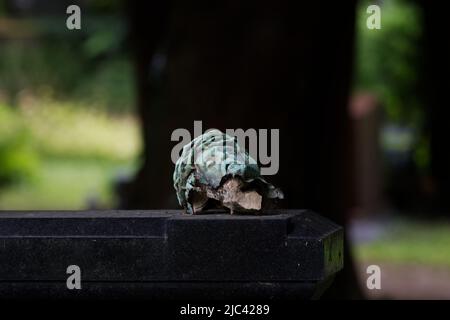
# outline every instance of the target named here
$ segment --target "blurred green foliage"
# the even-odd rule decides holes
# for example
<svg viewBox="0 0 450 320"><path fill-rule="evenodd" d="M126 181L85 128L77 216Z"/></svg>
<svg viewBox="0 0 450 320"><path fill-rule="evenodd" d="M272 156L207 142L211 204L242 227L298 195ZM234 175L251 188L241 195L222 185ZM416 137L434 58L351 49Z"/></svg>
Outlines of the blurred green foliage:
<svg viewBox="0 0 450 320"><path fill-rule="evenodd" d="M4 44L0 53L0 87L12 105L17 105L17 96L24 90L37 96L51 96L59 100L75 101L84 104L92 105L96 108L114 112L129 112L133 103L132 70L129 62L124 56L119 55L106 59L100 59L95 55L104 50L104 43L87 45L81 49L73 44L54 42L34 44L20 41L14 41ZM84 41L90 42L89 38Z"/></svg>
<svg viewBox="0 0 450 320"><path fill-rule="evenodd" d="M137 164L140 147L140 139L137 122L132 114L134 102L133 74L126 44L126 25L120 9L124 2L117 0L94 0L82 3L82 30L72 31L67 29L65 6L58 2L48 2L41 6L33 2L22 5L18 2L0 0L0 39L1 43L0 58L0 209L82 209L89 197L98 197L102 204L112 205L112 178L123 170L129 174Z"/></svg>
<svg viewBox="0 0 450 320"><path fill-rule="evenodd" d="M0 105L0 187L14 183L26 181L32 179L36 172L38 164L38 158L32 147L29 139L30 134L21 118L9 108L4 105Z"/></svg>
<svg viewBox="0 0 450 320"><path fill-rule="evenodd" d="M126 45L126 24L123 16L119 15L119 1L93 1L83 5L82 18L82 29L75 31L68 30L65 23L66 15L64 10L58 15L38 15L31 12L15 15L3 15L3 26L0 32L2 50L0 50L0 95L5 96L9 104L13 106L17 105L17 100L22 91L33 94L39 98L43 95L46 97L50 96L58 100L64 100L90 106L110 112L130 112L134 103L134 93L132 68Z"/></svg>
<svg viewBox="0 0 450 320"><path fill-rule="evenodd" d="M426 173L429 169L430 158L429 139L423 133L425 119L423 109L424 104L423 89L423 84L420 80L423 71L421 46L423 19L420 8L413 1L395 0L390 0L379 3L381 10L381 29L368 29L365 22L369 16L365 9L374 1L360 1L357 10L356 69L354 84L355 91L368 91L376 94L383 108L386 122L410 128L413 135L413 142L409 144L412 155L412 161L419 172Z"/></svg>
<svg viewBox="0 0 450 320"><path fill-rule="evenodd" d="M420 9L412 1L392 0L381 2L381 29L367 29L366 22L369 15L366 11L368 5L374 1L360 1L357 10L357 40L355 90L366 90L376 93L385 109L388 119L395 122L416 126L420 126L422 118L419 80L421 69L420 62L421 62L419 50L422 32L422 19Z"/></svg>
<svg viewBox="0 0 450 320"><path fill-rule="evenodd" d="M25 104L19 107L0 106L0 209L84 209L89 198L95 198L101 205L109 207L114 205L112 185L118 174L129 176L138 165L141 142L136 119L130 115L116 115L74 104L63 103L50 100L27 100Z"/></svg>

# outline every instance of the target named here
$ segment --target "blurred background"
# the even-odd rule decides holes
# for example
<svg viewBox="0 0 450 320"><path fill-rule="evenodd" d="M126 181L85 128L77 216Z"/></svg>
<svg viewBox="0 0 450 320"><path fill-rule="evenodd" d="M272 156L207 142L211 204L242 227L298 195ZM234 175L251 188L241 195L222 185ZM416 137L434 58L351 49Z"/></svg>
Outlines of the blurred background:
<svg viewBox="0 0 450 320"><path fill-rule="evenodd" d="M30 0L0 0L0 210L51 210L177 208L172 187L171 132L179 127L193 130L193 120L202 120L205 128L280 128L280 174L268 178L287 193L286 208L311 208L345 226L348 241L345 268L327 298L450 299L450 151L448 147L446 115L450 51L444 11L423 1L348 1L344 4L305 4L294 6L290 3L222 1L217 4L201 1L190 6L180 1L143 3L114 0L70 1ZM382 290L366 290L366 267L375 264L382 269ZM66 9L72 3L81 7L81 30L68 30ZM370 3L381 7L381 29L368 29L366 23Z"/></svg>

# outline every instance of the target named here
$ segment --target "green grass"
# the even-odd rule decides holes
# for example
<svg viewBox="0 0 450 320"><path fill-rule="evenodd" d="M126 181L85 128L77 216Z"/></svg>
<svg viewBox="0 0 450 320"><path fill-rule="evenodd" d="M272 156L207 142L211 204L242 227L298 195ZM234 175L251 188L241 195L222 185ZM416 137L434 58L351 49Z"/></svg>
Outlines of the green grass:
<svg viewBox="0 0 450 320"><path fill-rule="evenodd" d="M52 101L32 101L24 107L12 108L0 105L0 126L4 142L12 141L12 137L22 137L22 150L13 147L0 149L0 159L10 159L15 154L23 155L20 166L9 171L10 177L16 175L21 179L12 179L15 183L3 184L0 189L0 210L73 210L86 208L88 200L95 199L95 203L103 208L112 208L115 203L114 193L112 189L115 177L119 174L130 176L135 170L141 143L137 121L131 115L113 116L94 108ZM27 163L34 164L26 175L20 173Z"/></svg>
<svg viewBox="0 0 450 320"><path fill-rule="evenodd" d="M64 103L46 102L33 107L22 108L21 116L26 126L33 136L33 143L41 155L55 157L85 158L90 159L95 158L116 161L126 161L135 158L141 146L138 127L135 119L129 115L115 116L110 115L95 108Z"/></svg>
<svg viewBox="0 0 450 320"><path fill-rule="evenodd" d="M6 189L0 191L0 210L72 210L77 210L86 208L88 199L95 199L96 203L102 208L109 208L114 206L114 196L112 188L112 183L116 175L121 172L133 172L133 164L122 164L113 162L93 160L71 160L49 159L42 162L40 170L36 178L28 182L14 185Z"/></svg>
<svg viewBox="0 0 450 320"><path fill-rule="evenodd" d="M357 245L355 249L356 258L366 261L373 261L397 263L450 266L450 222L446 221L428 222L423 222L415 221L413 222L404 221L394 223L385 236L373 242Z"/></svg>

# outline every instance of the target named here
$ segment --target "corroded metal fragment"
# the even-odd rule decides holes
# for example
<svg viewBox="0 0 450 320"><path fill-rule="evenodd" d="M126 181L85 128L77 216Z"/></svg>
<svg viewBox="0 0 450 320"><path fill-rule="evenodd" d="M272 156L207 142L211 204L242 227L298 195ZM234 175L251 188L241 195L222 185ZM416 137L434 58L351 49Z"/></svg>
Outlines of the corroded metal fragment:
<svg viewBox="0 0 450 320"><path fill-rule="evenodd" d="M272 204L274 200L283 198L283 193L261 177L259 168L255 160L240 147L236 138L216 130L211 130L196 138L183 147L183 151L175 166L175 170L173 175L174 185L179 202L191 215L210 208L227 208L232 212L257 212L267 205Z"/></svg>

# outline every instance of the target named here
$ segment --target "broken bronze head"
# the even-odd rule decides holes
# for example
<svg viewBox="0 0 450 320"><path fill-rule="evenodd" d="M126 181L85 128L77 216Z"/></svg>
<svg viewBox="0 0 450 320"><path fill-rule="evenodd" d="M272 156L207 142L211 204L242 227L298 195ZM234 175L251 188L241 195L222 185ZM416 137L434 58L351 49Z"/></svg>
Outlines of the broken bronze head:
<svg viewBox="0 0 450 320"><path fill-rule="evenodd" d="M239 146L236 138L216 130L210 130L183 147L182 154L176 163L173 177L179 203L192 215L208 209L217 208L229 208L231 215L235 212L252 212L257 213L263 208L273 206L277 199L283 199L283 192L264 180L261 175L259 166L254 159L250 157L248 153Z"/></svg>

